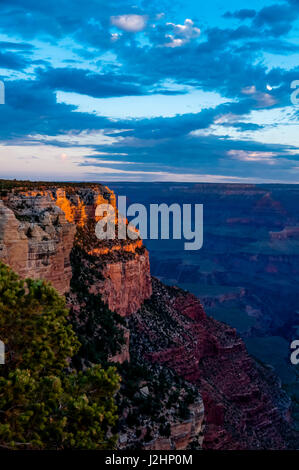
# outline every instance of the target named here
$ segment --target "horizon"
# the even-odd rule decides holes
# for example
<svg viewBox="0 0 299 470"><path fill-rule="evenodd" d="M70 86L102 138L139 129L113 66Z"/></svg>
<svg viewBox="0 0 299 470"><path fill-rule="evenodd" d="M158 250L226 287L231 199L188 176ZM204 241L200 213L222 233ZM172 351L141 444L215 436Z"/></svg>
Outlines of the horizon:
<svg viewBox="0 0 299 470"><path fill-rule="evenodd" d="M58 184L72 184L89 185L96 184L103 185L107 186L115 184L161 184L166 185L170 184L179 185L229 185L254 187L255 186L288 186L290 185L295 186L299 186L299 182L268 183L267 181L258 183L227 182L191 181L161 181L157 180L149 181L143 181L135 180L137 181L127 180L114 180L108 181L91 180L87 181L81 180L57 180L51 179L47 180L43 179L27 179L5 178L0 177L0 183L6 181L25 182L35 183Z"/></svg>

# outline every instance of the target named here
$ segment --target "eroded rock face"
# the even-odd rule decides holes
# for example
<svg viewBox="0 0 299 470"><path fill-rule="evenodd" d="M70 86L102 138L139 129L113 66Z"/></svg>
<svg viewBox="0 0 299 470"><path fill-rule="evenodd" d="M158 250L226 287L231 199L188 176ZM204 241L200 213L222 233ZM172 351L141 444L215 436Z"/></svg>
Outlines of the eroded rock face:
<svg viewBox="0 0 299 470"><path fill-rule="evenodd" d="M258 365L248 354L243 342L232 328L205 315L199 300L190 294L176 288L167 287L153 278L153 297L145 303L141 310L130 318L131 338L134 350L147 361L169 367L190 383L196 384L204 402L206 423L203 446L208 449L284 449L292 440L292 433L286 418L286 411L290 403L287 397L269 371Z"/></svg>
<svg viewBox="0 0 299 470"><path fill-rule="evenodd" d="M168 433L160 430L160 421L153 422L151 414L144 414L137 437L135 424L130 426L127 418L134 412L140 419L140 396L147 393L152 394L157 387L151 382L142 383L137 391L137 400L124 408L122 417L123 425L119 444L120 448L129 448L137 444L146 449L185 449L193 443L201 447L204 417L205 425L203 446L208 449L282 449L295 440L286 418L289 402L270 372L257 365L247 353L244 344L233 329L208 317L197 298L179 289L164 286L157 280L153 280L154 292L152 298L152 285L148 255L140 239L108 242L90 241L87 227L90 220L95 222L95 209L98 204L109 202L115 207L115 195L102 185L87 186L59 185L32 191L21 190L8 192L0 201L0 259L9 265L23 277L41 278L50 281L62 294L69 290L72 273L69 254L78 242L77 236L81 229L82 235L80 250L86 255L76 260L82 270L88 273L88 292L100 296L110 309L126 317L125 342L117 354L109 357L111 361L126 363L132 354L133 362L174 371L183 380L196 389L195 398L188 408L189 418L179 418L175 400L168 409L167 402L176 382L170 376L162 403L160 388L157 393L160 403L159 419L163 417L169 426ZM74 314L84 311L86 298L79 302L70 294L69 302ZM160 386L160 375L156 381ZM94 225L91 230L94 236ZM83 285L80 279L79 288Z"/></svg>
<svg viewBox="0 0 299 470"><path fill-rule="evenodd" d="M203 401L200 399L193 404L189 406L190 419L182 420L173 420L170 424L170 437L164 437L158 436L142 447L146 450L182 450L187 449L193 442L199 449L202 445L202 438L204 426L203 424L204 416L204 408Z"/></svg>
<svg viewBox="0 0 299 470"><path fill-rule="evenodd" d="M17 202L24 204L24 211L23 216L15 212L0 200L0 259L11 267L23 278L30 277L36 279L43 279L52 282L53 286L61 293L68 291L72 274L69 257L73 244L75 232L75 226L67 222L64 214L54 203L50 198L42 197L36 201L30 198L22 198Z"/></svg>
<svg viewBox="0 0 299 470"><path fill-rule="evenodd" d="M91 291L94 293L98 292L101 293L103 300L109 306L110 310L115 311L122 316L127 316L137 311L140 307L145 299L149 298L152 292L148 252L146 250L143 254L135 255L134 258L124 261L120 261L113 263L108 263L103 266L102 272L104 280L92 286Z"/></svg>
<svg viewBox="0 0 299 470"><path fill-rule="evenodd" d="M51 282L58 291L63 294L69 290L70 282L72 275L69 257L74 244L74 238L77 228L84 229L89 223L93 223L92 231L96 222L95 211L99 204L111 204L115 210L117 219L116 199L114 193L104 186L100 185L54 185L46 188L42 186L28 190L20 188L10 191L0 199L0 259L9 265L22 277L40 278ZM127 240L121 244L117 239L108 242L96 239L96 244L91 247L88 240L85 244L84 249L99 259L98 269L102 271L103 280L92 285L93 293L101 294L110 309L124 316L128 315L138 310L146 298L150 297L152 291L148 253L144 248L141 240Z"/></svg>
<svg viewBox="0 0 299 470"><path fill-rule="evenodd" d="M120 412L119 427L118 431L119 437L118 448L124 450L134 450L138 449L153 450L180 450L193 448L198 450L202 448L204 412L203 400L196 387L177 375L174 371L159 364L146 364L138 359L135 354L134 344L131 343L132 353L132 363L124 368L122 372L122 380L120 392L117 398ZM142 375L145 370L146 374Z"/></svg>

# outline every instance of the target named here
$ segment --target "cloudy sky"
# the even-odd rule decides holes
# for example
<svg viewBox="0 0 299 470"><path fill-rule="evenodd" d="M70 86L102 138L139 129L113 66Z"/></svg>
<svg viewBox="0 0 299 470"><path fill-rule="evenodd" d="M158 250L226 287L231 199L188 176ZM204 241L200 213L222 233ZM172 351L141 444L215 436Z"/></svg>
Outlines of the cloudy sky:
<svg viewBox="0 0 299 470"><path fill-rule="evenodd" d="M0 104L0 177L11 178L100 181L199 181L222 182L280 182L299 183L299 139L298 134L299 96L290 84L299 79L299 0L252 0L248 2L237 0L200 2L196 0L61 0L57 2L43 2L39 0L0 0L0 76L5 88L5 104Z"/></svg>

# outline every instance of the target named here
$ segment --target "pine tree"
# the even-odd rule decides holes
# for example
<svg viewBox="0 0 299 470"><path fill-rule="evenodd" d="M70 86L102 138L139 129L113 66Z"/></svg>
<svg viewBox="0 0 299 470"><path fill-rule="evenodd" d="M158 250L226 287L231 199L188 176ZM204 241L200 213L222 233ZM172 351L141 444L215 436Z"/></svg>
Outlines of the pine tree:
<svg viewBox="0 0 299 470"><path fill-rule="evenodd" d="M114 396L119 387L119 378L114 367L103 369L100 365L78 372L70 369L71 358L78 350L80 345L72 328L67 321L68 311L65 307L65 301L50 284L39 280L28 279L23 281L6 265L0 262L0 339L4 342L6 349L5 365L0 365L0 448L9 449L106 449L115 447L116 438L110 431L117 421L117 408L114 400Z"/></svg>

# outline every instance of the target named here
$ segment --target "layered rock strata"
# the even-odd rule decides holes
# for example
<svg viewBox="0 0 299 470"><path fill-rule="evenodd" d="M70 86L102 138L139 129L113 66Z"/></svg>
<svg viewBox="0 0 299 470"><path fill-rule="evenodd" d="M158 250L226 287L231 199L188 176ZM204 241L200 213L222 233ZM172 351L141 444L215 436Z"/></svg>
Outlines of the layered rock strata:
<svg viewBox="0 0 299 470"><path fill-rule="evenodd" d="M74 244L74 236L78 228L85 232L88 225L94 231L96 222L95 209L100 204L111 204L117 213L115 194L103 185L89 185L85 187L65 184L45 188L41 185L29 190L21 187L16 190L2 192L0 202L0 258L4 263L8 264L22 277L40 278L51 282L58 291L63 294L69 290L72 274L69 257ZM151 283L148 253L144 248L141 240L115 240L99 241L93 234L93 241L86 240L84 248L92 255L99 259L98 268L103 272L102 281L93 286L93 293L100 293L110 309L124 316L136 311L151 294Z"/></svg>
<svg viewBox="0 0 299 470"><path fill-rule="evenodd" d="M204 448L225 450L250 449L284 449L292 440L292 432L285 416L289 401L269 371L262 374L260 368L248 354L243 342L232 328L207 316L197 298L190 294L177 288L166 287L157 280L153 278L153 295L136 314L130 318L131 341L134 349L144 360L169 367L186 380L196 385L203 398L205 414Z"/></svg>

